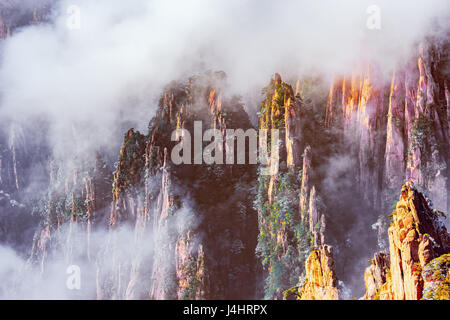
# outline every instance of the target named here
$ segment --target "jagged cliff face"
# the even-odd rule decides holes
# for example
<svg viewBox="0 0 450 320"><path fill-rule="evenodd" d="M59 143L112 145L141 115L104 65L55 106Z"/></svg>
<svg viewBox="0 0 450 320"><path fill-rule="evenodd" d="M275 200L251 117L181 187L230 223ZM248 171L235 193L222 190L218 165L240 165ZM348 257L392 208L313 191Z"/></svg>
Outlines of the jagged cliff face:
<svg viewBox="0 0 450 320"><path fill-rule="evenodd" d="M39 217L29 214L37 211L35 204L41 197L42 193L38 185L48 183L48 167L47 162L50 151L46 137L46 124L36 120L39 127L38 132L21 124L6 119L2 124L0 132L0 213L0 243L6 244L23 253L29 251L29 245L36 227L39 222ZM15 3L5 1L0 4L0 48L3 44L3 41L10 37L13 31L25 25L35 24L42 20L49 7L36 4L35 10L20 10Z"/></svg>
<svg viewBox="0 0 450 320"><path fill-rule="evenodd" d="M257 233L257 216L252 203L256 166L242 165L173 164L170 151L178 142L172 141L172 132L177 129L186 129L194 140L194 121L202 121L203 129L216 128L226 136L226 129L250 129L248 117L238 99L234 97L228 98L222 94L226 79L224 73L216 72L190 78L187 82L172 82L165 90L160 100L158 113L149 124L148 136L132 129L126 133L114 174L98 156L96 162L88 161L66 171L55 166L51 172L50 186L43 208L44 220L35 237L31 262L40 266L41 272L45 274L47 264L54 256L63 252L66 263L80 264L94 275L95 293L86 292L91 298L106 299L232 299L253 298L255 294L256 262L254 255ZM193 158L198 157L193 149Z"/></svg>
<svg viewBox="0 0 450 320"><path fill-rule="evenodd" d="M396 210L393 215L393 224L388 230L390 246L391 266L391 270L394 295L394 299L418 299L422 298L423 280L421 273L426 265L433 259L441 254L449 252L450 248L450 238L445 227L439 219L439 213L431 210L422 195L408 185L402 188L401 200L397 203Z"/></svg>
<svg viewBox="0 0 450 320"><path fill-rule="evenodd" d="M325 118L326 125L331 128L335 127L339 129L337 138L341 144L347 148L347 152L355 159L354 177L363 198L372 207L380 205L381 199L380 191L383 166L384 143L386 132L386 118L388 102L388 90L381 79L377 69L372 64L360 62L355 68L351 77L345 77L333 84L330 89L329 98Z"/></svg>
<svg viewBox="0 0 450 320"><path fill-rule="evenodd" d="M392 223L388 230L389 242L389 253L380 252L375 254L369 267L365 270L364 277L366 292L363 298L367 300L448 300L450 291L449 270L450 235L442 221L444 217L440 211L431 209L422 194L415 189L409 182L402 188L400 198L392 215ZM335 300L339 299L340 288L337 283L332 248L326 245L322 245L313 249L305 264L306 276L302 278L299 285L291 288L283 293L283 299L306 300Z"/></svg>
<svg viewBox="0 0 450 320"><path fill-rule="evenodd" d="M388 230L389 240L389 255L381 253L375 255L372 265L367 269L365 275L366 290L365 299L394 300L416 300L424 298L444 298L448 289L448 282L446 278L448 271L448 253L450 249L450 236L441 220L440 212L431 209L422 194L415 189L410 183L402 187L400 199L392 216L393 220Z"/></svg>
<svg viewBox="0 0 450 320"><path fill-rule="evenodd" d="M3 127L0 133L0 210L2 213L0 216L0 242L9 245L22 252L28 252L34 231L39 221L39 217L29 213L36 213L36 203L42 195L41 184L48 183L48 176L46 164L49 151L44 137L45 127L42 127L42 132L36 133L31 130L24 128L21 125L12 123ZM33 147L38 146L38 151Z"/></svg>
<svg viewBox="0 0 450 320"><path fill-rule="evenodd" d="M382 70L368 63L360 65L351 77L345 77L331 86L325 120L327 125L342 127L344 135L353 137L354 146L350 149L357 158L356 180L364 194L365 198L372 206L386 208L392 200L392 194L401 187L405 180L411 181L427 191L439 209L448 211L448 186L447 182L448 172L449 133L448 118L448 76L446 72L448 64L447 49L448 43L425 41L418 47L416 56L397 68L392 74L391 82L387 83L381 78Z"/></svg>
<svg viewBox="0 0 450 320"><path fill-rule="evenodd" d="M109 207L111 199L111 185L110 170L99 154L93 159L89 159L75 167L66 167L59 162L55 161L50 162L50 176L49 187L40 204L42 219L34 240L30 261L39 265L44 274L46 270L46 263L50 255L64 254L65 261L69 264L75 264L79 258L93 263L97 252L96 244L91 245L91 233L100 227L106 215L106 211Z"/></svg>
<svg viewBox="0 0 450 320"><path fill-rule="evenodd" d="M332 88L326 118L336 119L336 113L340 113L338 124L344 122L344 132L352 132L356 138L356 144L352 151L358 158L355 173L355 181L363 191L364 199L380 212L389 212L394 196L405 181L411 181L432 199L435 208L448 212L449 208L448 197L448 154L450 146L448 132L448 76L445 72L448 64L447 43L425 42L419 46L417 56L393 71L391 84L382 86L377 78L377 70L368 66L364 76L343 80L339 87L338 93ZM389 265L389 259L382 263L379 256L375 258L376 263L370 273L378 273L374 280L366 281L366 286L375 287L370 281L377 283L376 288L380 288L380 277L384 277L383 272L384 265ZM392 248L396 233L389 229L389 243ZM411 293L415 289L409 288L408 299L417 298L420 293ZM389 296L385 287L379 294L381 299ZM391 255L391 263L397 263L401 258ZM394 299L402 299L407 293L399 293ZM370 297L374 294L374 290L368 290ZM395 276L392 269L388 276ZM397 241L397 245L403 241L402 237ZM400 287L399 281L393 281ZM385 286L391 285L389 280ZM334 101L344 101L339 104ZM355 107L354 100L358 101Z"/></svg>
<svg viewBox="0 0 450 320"><path fill-rule="evenodd" d="M359 246L366 246L366 242L359 239L355 247L349 248L350 234L355 235L353 229L359 213L349 201L361 201L363 210L374 210L371 206L366 204L362 191L351 182L354 178L353 166L347 172L337 164L333 157L340 154L347 156L348 137L342 128L339 130L326 124L328 100L324 91L310 89L315 86L322 87L320 80L312 78L297 82L295 95L291 86L281 80L280 75L276 76L265 90L266 96L260 111L260 128L280 129L280 169L278 173L269 177L260 177L258 197L256 203L260 218L259 224L260 232L257 251L267 271L265 294L271 298L281 298L281 292L300 283L301 275L305 273L305 263L310 250L325 244L336 246L339 252L338 261L339 270L349 269L355 252L362 252ZM354 158L344 159L350 163L359 157L353 154ZM369 239L370 231L363 234Z"/></svg>
<svg viewBox="0 0 450 320"><path fill-rule="evenodd" d="M386 80L383 70L370 63L359 62L351 76L343 76L332 82L326 102L320 90L313 93L308 92L308 80L298 81L295 95L291 87L277 75L265 90L266 96L260 108L260 128L281 128L280 173L264 180L260 179L260 229L259 243L263 250L267 247L274 248L275 258L261 249L263 265L267 267L269 284L275 270L284 270L279 273L299 275L304 268L305 257L296 256L300 270L288 266L286 255L289 247L298 248L300 242L293 241L292 228L297 229L301 226L303 231L308 233L309 243L303 245L304 251L328 243L339 253L335 255L336 274L345 281L351 281L353 289L358 286L353 275L360 272L362 281L363 271L359 265L365 254L377 246L385 248L387 244L385 215L391 208L395 195L405 181L411 181L433 199L435 208L448 212L448 155L450 143L448 137L448 109L447 44L428 39L418 46L416 56L397 68L391 75L391 80ZM378 255L370 270L365 271L366 284L371 288L365 298L374 296L374 288L379 288L391 274L386 274L386 267L392 263L387 256ZM283 174L295 174L296 178L287 188L300 196L298 204L293 206L292 200L280 186L285 187ZM286 289L300 283L293 277L278 286ZM279 211L279 199L290 204ZM422 250L428 251L425 237ZM390 232L389 242L395 241ZM314 86L322 86L312 80ZM278 291L272 297L281 296ZM308 137L313 131L315 137Z"/></svg>
<svg viewBox="0 0 450 320"><path fill-rule="evenodd" d="M284 299L295 300L339 300L339 293L336 274L335 272L333 255L331 246L326 245L322 245L312 250L312 251L305 263L305 275L301 280L300 285L292 288L283 293Z"/></svg>
<svg viewBox="0 0 450 320"><path fill-rule="evenodd" d="M434 201L436 208L447 211L449 210L448 187L449 136L448 113L448 81L444 66L448 63L446 44L442 45L432 44L425 44L420 47L419 56L415 65L411 63L405 66L404 70L394 73L392 83L388 129L388 138L386 146L386 174L388 186L398 188L403 179L412 181L425 190L429 190L428 194Z"/></svg>
<svg viewBox="0 0 450 320"><path fill-rule="evenodd" d="M251 127L248 118L237 98L226 98L221 92L225 82L225 74L218 72L191 78L187 83L173 83L167 87L160 101L160 109L149 125L149 132L146 137L132 129L126 134L113 182L113 203L110 216L111 240L105 251L112 259L106 272L99 264L99 297L106 298L196 299L250 298L254 295L255 274L255 262L253 257L256 235L256 215L252 208L251 193L256 171L253 165L173 165L170 152L176 143L170 140L174 129L186 129L194 135L193 122L201 120L204 129L215 128L225 135L226 129L241 128L245 130ZM114 231L128 224L134 229L134 246L136 250L128 257L121 255L120 232ZM193 157L198 156L193 149Z"/></svg>
<svg viewBox="0 0 450 320"><path fill-rule="evenodd" d="M366 288L366 292L363 299L370 300L375 299L388 300L392 291L391 275L390 270L390 259L388 254L384 253L376 253L372 259L370 267L367 268L364 274L364 279Z"/></svg>
<svg viewBox="0 0 450 320"><path fill-rule="evenodd" d="M338 300L339 298L337 284L337 280L334 268L334 261L332 251L330 247L326 245L322 245L317 249L313 250L313 251L306 261L306 267L305 265L306 272L305 281L299 289L299 296L300 300Z"/></svg>
<svg viewBox="0 0 450 320"><path fill-rule="evenodd" d="M255 203L259 218L259 231L257 253L262 262L266 277L265 286L265 296L269 298L282 299L282 292L298 282L305 266L305 260L311 246L322 244L324 240L325 217L322 213L323 205L317 193L314 184L317 179L312 170L313 157L310 144L320 144L325 138L320 136L322 130L314 114L315 105L311 100L301 96L298 83L296 93L277 73L274 78L264 90L265 96L261 106L259 124L260 129L278 129L280 139L279 162L279 169L277 173L269 176L260 175L258 193ZM310 133L316 131L315 139Z"/></svg>

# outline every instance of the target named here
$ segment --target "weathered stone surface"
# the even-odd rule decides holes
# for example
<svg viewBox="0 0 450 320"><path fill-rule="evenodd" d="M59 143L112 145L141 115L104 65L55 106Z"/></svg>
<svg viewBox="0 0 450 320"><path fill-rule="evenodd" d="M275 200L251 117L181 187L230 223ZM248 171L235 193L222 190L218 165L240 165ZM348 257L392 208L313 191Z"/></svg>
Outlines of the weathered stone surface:
<svg viewBox="0 0 450 320"><path fill-rule="evenodd" d="M334 267L334 263L332 249L329 245L323 245L318 248L313 250L309 257L307 258L305 266L306 271L304 284L298 289L298 295L301 300L338 300L339 298L337 286L337 280Z"/></svg>
<svg viewBox="0 0 450 320"><path fill-rule="evenodd" d="M385 163L385 182L388 190L398 190L401 186L405 178L405 168L406 164L404 160L405 156L405 148L406 148L403 137L405 130L404 126L405 118L404 120L405 105L404 107L405 95L404 81L405 75L401 72L393 72L390 92L386 140Z"/></svg>
<svg viewBox="0 0 450 320"><path fill-rule="evenodd" d="M448 179L450 143L449 137L448 106L448 84L442 66L447 64L446 51L447 43L436 41L423 41L415 50L413 57L402 64L393 72L390 84L386 83L377 67L369 63L359 63L353 68L351 76L336 76L330 87L325 115L325 124L329 127L341 129L344 137L336 137L353 144L350 151L356 155L358 164L355 170L355 178L366 198L375 207L387 209L393 201L392 195L405 181L411 181L425 190L428 190L436 208L448 212L450 208L450 202L448 195Z"/></svg>
<svg viewBox="0 0 450 320"><path fill-rule="evenodd" d="M302 142L302 129L300 115L300 102L294 96L292 88L286 92L288 93L284 96L285 118L285 133L286 155L286 162L288 167L291 168L301 165L301 153L303 152L304 146Z"/></svg>
<svg viewBox="0 0 450 320"><path fill-rule="evenodd" d="M387 281L389 274L389 270L390 264L389 255L382 253L376 253L373 259L371 264L365 271L364 278L366 287L366 291L364 299L368 300L377 299L387 300L385 295L389 295L389 290L383 290L383 287ZM381 298L382 294L384 299Z"/></svg>
<svg viewBox="0 0 450 320"><path fill-rule="evenodd" d="M299 203L300 215L302 219L306 219L307 214L308 210L310 192L311 186L309 180L310 180L311 170L312 155L310 146L307 146L304 151L303 165L302 174L302 179L300 193Z"/></svg>
<svg viewBox="0 0 450 320"><path fill-rule="evenodd" d="M196 245L196 239L191 239L189 232L185 239L178 239L176 246L176 269L178 284L177 298L180 300L185 299L196 300L204 298L207 294L205 291L208 287L207 271L205 269L205 258L202 244Z"/></svg>
<svg viewBox="0 0 450 320"><path fill-rule="evenodd" d="M325 244L326 219L324 213L320 211L324 210L323 209L319 200L319 196L317 195L315 187L313 186L310 191L308 212L309 220L309 230L313 239L313 246L317 247Z"/></svg>
<svg viewBox="0 0 450 320"><path fill-rule="evenodd" d="M437 212L433 211L429 206L423 195L414 188L412 184L408 183L402 187L400 198L393 214L393 221L388 230L390 255L390 266L383 276L375 278L374 271L380 274L380 264L386 269L386 260L375 259L367 270L365 276L366 290L365 299L419 300L423 298L425 285L428 281L427 287L440 286L431 283L430 270L434 268L429 266L438 256L445 257L450 250L450 237ZM441 291L438 296L443 296ZM377 254L380 256L385 254Z"/></svg>

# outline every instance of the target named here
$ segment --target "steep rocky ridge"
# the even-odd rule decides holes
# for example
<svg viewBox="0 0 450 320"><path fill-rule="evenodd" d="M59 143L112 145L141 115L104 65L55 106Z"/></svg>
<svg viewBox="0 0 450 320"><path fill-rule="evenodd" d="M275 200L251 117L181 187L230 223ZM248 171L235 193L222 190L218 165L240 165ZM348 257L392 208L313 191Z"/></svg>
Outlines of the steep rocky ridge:
<svg viewBox="0 0 450 320"><path fill-rule="evenodd" d="M411 184L407 184L402 187L400 198L392 215L393 220L388 230L389 240L389 255L381 253L376 254L371 266L366 270L365 278L366 288L365 299L395 300L416 300L432 296L436 299L445 299L445 293L448 297L448 280L446 276L448 272L448 254L450 250L450 235L442 222L441 212L431 209L422 194L415 189ZM444 286L443 292L437 293L438 288ZM444 277L438 277L442 271ZM423 288L427 288L425 296Z"/></svg>
<svg viewBox="0 0 450 320"><path fill-rule="evenodd" d="M176 143L170 140L174 129L186 129L194 140L194 121L202 121L203 129L214 128L226 137L226 129L239 128L246 130L251 126L243 107L235 97L228 98L222 94L226 79L224 72L215 72L190 78L187 83L172 83L165 90L160 101L160 110L149 126L149 134L145 136L131 130L127 133L115 176L113 202L110 220L112 230L124 223L135 224L136 246L140 247L140 241L145 241L145 234L152 234L154 249L143 258L137 254L130 266L123 266L132 270L127 288L118 286L118 279L113 280L112 296L129 298L146 297L155 299L182 298L200 299L213 298L219 299L251 297L254 292L255 266L252 253L254 249L256 236L256 215L252 208L251 195L255 172L254 166L248 165L184 164L174 165L169 152ZM198 156L194 146L191 161ZM149 266L142 259L152 260ZM225 144L219 147L225 151ZM115 251L114 245L110 250Z"/></svg>
<svg viewBox="0 0 450 320"><path fill-rule="evenodd" d="M256 263L254 252L256 244L257 218L252 203L256 170L255 165L173 164L170 150L180 142L172 141L172 133L177 129L185 129L192 136L192 160L197 157L194 147L194 121L202 121L203 130L214 128L226 137L226 129L250 129L251 125L238 97L228 97L221 92L226 89L226 75L222 72L209 72L189 78L186 82L173 82L166 87L161 97L157 114L151 121L147 136L131 128L126 134L114 175L105 164L100 171L97 165L89 170L90 161L81 166L84 170L74 169L73 174L61 174L61 181L57 181L57 173L52 173L51 186L44 209L44 222L36 235L32 259L45 270L46 261L53 251L65 252L67 262L88 264L90 272L96 274L95 297L101 299L227 299L253 298L255 294ZM91 229L104 230L107 225L108 232L100 232L100 237L93 232L93 249L89 246ZM75 247L80 251L76 254L70 250Z"/></svg>
<svg viewBox="0 0 450 320"><path fill-rule="evenodd" d="M325 244L333 245L337 277L357 290L364 273L361 262L370 258L366 255L377 247L386 248L388 244L386 235L387 223L386 216L395 200L395 195L405 181L410 181L433 200L436 209L448 212L448 155L450 144L448 133L448 70L447 43L428 38L420 44L412 58L397 67L388 81L385 77L385 70L365 60L357 63L351 75L336 77L331 84L327 99L323 99L325 92L307 90L312 86L318 88L324 85L315 79L304 79L297 82L296 92L277 75L263 91L266 95L260 109L260 128L280 128L280 173L269 178L261 177L257 205L260 217L260 231L258 252L267 271L266 296L280 298L280 292L270 293L270 287L286 289L299 283L298 276L304 271L304 263L309 249ZM385 256L377 255L371 270L366 272L366 278L372 278L370 287L378 287L386 276L384 267L393 261L385 261ZM292 275L291 279L273 280L275 274ZM302 248L302 255L287 253L290 246L295 250ZM310 238L306 243L294 238L301 230L301 239ZM299 197L299 204L293 202L296 193ZM356 280L355 274L361 274L361 280ZM293 175L295 179L283 177Z"/></svg>

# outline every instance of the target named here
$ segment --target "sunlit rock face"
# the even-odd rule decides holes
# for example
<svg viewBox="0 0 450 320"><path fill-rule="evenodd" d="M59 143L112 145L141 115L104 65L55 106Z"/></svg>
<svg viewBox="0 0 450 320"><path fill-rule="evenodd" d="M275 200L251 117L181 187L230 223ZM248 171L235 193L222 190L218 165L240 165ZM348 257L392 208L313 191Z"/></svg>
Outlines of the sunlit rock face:
<svg viewBox="0 0 450 320"><path fill-rule="evenodd" d="M393 200L388 197L406 181L410 181L430 192L430 196L439 210L448 210L448 186L447 182L448 170L449 135L448 116L448 87L445 74L447 44L431 40L418 45L414 58L401 64L393 71L390 83L382 78L382 70L370 63L359 63L351 77L342 77L331 85L324 123L331 127L336 126L343 128L344 135L353 139L354 144L353 151L358 157L357 181L365 193L366 199L376 206L382 206L386 200Z"/></svg>
<svg viewBox="0 0 450 320"><path fill-rule="evenodd" d="M364 200L372 207L379 205L381 201L380 187L382 183L383 160L386 131L386 118L388 103L388 88L381 75L381 70L371 63L362 61L356 64L350 76L336 77L336 81L331 85L325 116L325 124L330 128L339 128L337 140L349 145L349 152L356 160L356 165L354 169L355 181L361 191Z"/></svg>
<svg viewBox="0 0 450 320"><path fill-rule="evenodd" d="M394 299L422 299L423 281L421 273L423 269L433 258L449 251L450 247L450 238L445 227L439 220L438 213L434 212L430 209L423 196L409 185L405 185L402 189L401 200L397 203L396 210L393 216L394 220L394 224L388 230L390 244L391 266L392 277L394 293Z"/></svg>
<svg viewBox="0 0 450 320"><path fill-rule="evenodd" d="M393 76L392 86L401 88L397 94L392 93L391 103L393 107L392 115L388 116L393 119L388 127L392 131L402 129L403 134L396 138L395 132L388 141L386 150L391 150L403 143L404 147L404 161L400 159L401 150L397 147L396 155L391 153L392 157L386 156L387 169L385 173L389 176L395 176L394 171L405 172L404 178L423 188L434 202L435 208L449 212L448 192L449 138L447 87L443 66L446 62L445 45L432 43L424 43L420 45L417 62L411 61L403 67L404 72ZM396 182L391 181L391 186L397 188L401 182L398 178ZM396 104L404 99L404 108L395 108ZM404 170L399 170L402 162Z"/></svg>
<svg viewBox="0 0 450 320"><path fill-rule="evenodd" d="M392 223L388 230L389 242L389 257L385 254L376 254L371 266L366 270L365 278L366 288L365 299L398 300L416 300L424 298L424 288L426 287L427 295L442 298L446 296L441 291L446 289L445 284L448 266L445 262L450 251L450 236L441 220L440 212L430 208L423 195L410 184L406 184L402 188L400 198L392 215ZM438 268L442 264L443 276L431 277L431 270ZM437 289L442 290L436 294Z"/></svg>
<svg viewBox="0 0 450 320"><path fill-rule="evenodd" d="M321 246L314 248L306 260L305 265L305 273L300 279L299 285L286 290L283 294L283 298L287 300L339 300L338 280L335 273L333 253L331 247L327 245L321 245Z"/></svg>
<svg viewBox="0 0 450 320"><path fill-rule="evenodd" d="M388 279L390 276L389 270L390 264L389 255L384 253L378 253L374 255L371 264L366 270L364 275L364 279L366 287L366 291L364 299L369 300L378 299L385 300L389 300L391 291L391 287L385 287L390 284L390 280Z"/></svg>
<svg viewBox="0 0 450 320"><path fill-rule="evenodd" d="M447 49L449 44L431 38L417 46L411 58L399 64L388 78L379 67L369 63L361 63L355 67L352 75L338 78L331 85L325 116L325 125L336 132L334 136L337 141L342 141L342 150L346 150L355 165L348 168L353 177L353 184L357 186L353 194L356 201L362 201L369 206L364 210L367 224L377 221L376 215L384 215L390 211L400 188L407 181L413 182L433 203L433 207L444 212L449 212L448 185L449 152L450 148L448 118L448 82L446 74L448 67ZM386 236L386 230L378 223L379 237L384 243ZM338 274L346 272L340 267L343 261L337 261ZM328 226L334 222L332 216L327 216ZM337 259L347 255L341 253ZM344 190L340 189L339 194L344 194ZM329 214L331 210L324 210ZM371 251L365 248L365 252Z"/></svg>
<svg viewBox="0 0 450 320"><path fill-rule="evenodd" d="M324 245L313 251L306 261L306 273L305 282L301 288L299 288L299 292L300 300L338 300L337 280L334 269L334 262L331 247Z"/></svg>

